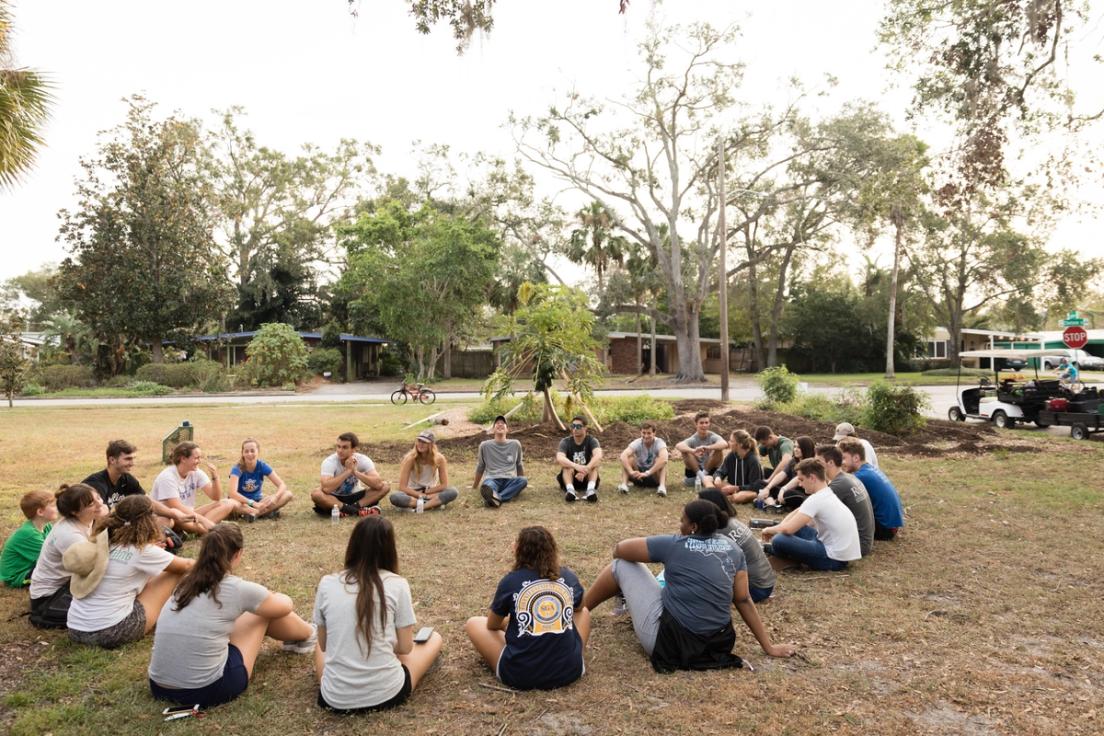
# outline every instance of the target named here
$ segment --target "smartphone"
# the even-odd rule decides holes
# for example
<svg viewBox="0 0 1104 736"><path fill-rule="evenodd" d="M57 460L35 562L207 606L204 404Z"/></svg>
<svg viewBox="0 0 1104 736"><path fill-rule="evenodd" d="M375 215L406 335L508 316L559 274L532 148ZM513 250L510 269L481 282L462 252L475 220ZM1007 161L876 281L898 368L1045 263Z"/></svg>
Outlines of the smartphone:
<svg viewBox="0 0 1104 736"><path fill-rule="evenodd" d="M424 643L428 641L432 634L434 629L431 627L426 626L421 628L414 636L414 643Z"/></svg>

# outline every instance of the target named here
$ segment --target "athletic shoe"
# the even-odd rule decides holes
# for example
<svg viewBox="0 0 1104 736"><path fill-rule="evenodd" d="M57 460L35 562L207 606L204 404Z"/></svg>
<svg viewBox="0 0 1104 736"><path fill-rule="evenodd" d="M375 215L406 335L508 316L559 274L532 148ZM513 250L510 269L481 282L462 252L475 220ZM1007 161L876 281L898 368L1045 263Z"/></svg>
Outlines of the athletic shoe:
<svg viewBox="0 0 1104 736"><path fill-rule="evenodd" d="M588 488L585 493L584 500L590 503L596 503L598 500L598 496L595 488Z"/></svg>
<svg viewBox="0 0 1104 736"><path fill-rule="evenodd" d="M277 509L262 515L256 518L262 519L275 520L279 520L281 517L281 511Z"/></svg>
<svg viewBox="0 0 1104 736"><path fill-rule="evenodd" d="M368 516L377 516L382 514L381 510L378 504L374 504L366 507L360 507L359 516L365 517Z"/></svg>
<svg viewBox="0 0 1104 736"><path fill-rule="evenodd" d="M565 501L569 503L573 503L577 501L578 497L575 491L572 489L566 491L564 498Z"/></svg>
<svg viewBox="0 0 1104 736"><path fill-rule="evenodd" d="M660 497L667 497L667 491L666 487L661 485L656 489L656 495Z"/></svg>
<svg viewBox="0 0 1104 736"><path fill-rule="evenodd" d="M244 522L252 524L258 519L254 514L242 513L241 518Z"/></svg>
<svg viewBox="0 0 1104 736"><path fill-rule="evenodd" d="M340 511L343 516L355 517L361 515L361 507L356 504L342 504L340 507Z"/></svg>
<svg viewBox="0 0 1104 736"><path fill-rule="evenodd" d="M765 504L763 499L756 498L753 502L753 507L761 510L765 508Z"/></svg>
<svg viewBox="0 0 1104 736"><path fill-rule="evenodd" d="M317 627L311 623L311 633L310 637L304 640L292 641L287 641L282 644L282 650L288 652L300 654L312 654L317 644Z"/></svg>
<svg viewBox="0 0 1104 736"><path fill-rule="evenodd" d="M495 496L494 488L487 484L483 484L480 489L480 493L486 507L491 508L499 508L501 505L501 500Z"/></svg>
<svg viewBox="0 0 1104 736"><path fill-rule="evenodd" d="M623 483L620 483L617 488L620 493L625 494L629 494L629 489L627 485Z"/></svg>
<svg viewBox="0 0 1104 736"><path fill-rule="evenodd" d="M772 544L770 543L763 543L763 550L766 555L774 555Z"/></svg>

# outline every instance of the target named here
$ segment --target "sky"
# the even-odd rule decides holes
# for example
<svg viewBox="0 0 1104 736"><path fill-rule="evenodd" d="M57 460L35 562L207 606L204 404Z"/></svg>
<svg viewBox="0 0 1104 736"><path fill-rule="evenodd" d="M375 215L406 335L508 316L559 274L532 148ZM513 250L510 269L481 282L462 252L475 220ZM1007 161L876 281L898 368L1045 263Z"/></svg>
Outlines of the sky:
<svg viewBox="0 0 1104 736"><path fill-rule="evenodd" d="M56 100L45 134L47 144L33 171L12 190L0 191L0 281L65 257L64 245L56 241L59 209L71 207L80 158L94 153L98 133L121 123L126 111L123 99L138 92L158 103L160 110L213 119L210 111L240 105L248 111L246 122L262 144L291 153L307 142L331 149L340 138L355 138L382 146L378 169L412 175L412 142L445 143L457 151L483 151L512 158L515 150L505 123L510 112L535 116L571 88L607 100L632 89L641 72L636 48L651 17L668 23L706 21L718 26L739 25L744 32L732 54L749 65L740 97L753 105L786 102L785 82L795 75L814 88L830 73L839 83L815 108L825 115L854 99L874 100L903 127L911 92L887 69L875 36L883 5L872 0L696 0L689 2L633 0L625 16L617 13L617 0L498 0L492 33L476 37L467 53L458 57L449 27L442 26L426 37L417 33L404 0L366 0L354 18L344 0L193 0L183 4L142 0L14 0L17 63L46 72L53 83ZM1104 215L1081 211L1062 218L1050 244L1074 247L1086 255L1104 255L1099 239ZM538 177L543 193L560 192L562 184ZM1104 151L1104 135L1099 132L1085 143ZM1101 189L1088 186L1080 196L1100 200Z"/></svg>

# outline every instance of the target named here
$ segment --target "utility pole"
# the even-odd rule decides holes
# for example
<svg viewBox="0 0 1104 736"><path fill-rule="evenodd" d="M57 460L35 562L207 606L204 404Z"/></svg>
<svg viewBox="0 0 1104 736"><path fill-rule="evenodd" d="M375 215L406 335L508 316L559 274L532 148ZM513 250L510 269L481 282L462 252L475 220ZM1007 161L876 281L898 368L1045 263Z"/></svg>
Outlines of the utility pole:
<svg viewBox="0 0 1104 736"><path fill-rule="evenodd" d="M718 141L719 169L719 181L718 188L720 201L719 214L720 258L719 275L720 291L719 295L720 333L720 356L721 360L720 373L721 401L729 402L729 371L730 367L728 318L727 273L726 255L727 247L725 170L725 143L723 134Z"/></svg>

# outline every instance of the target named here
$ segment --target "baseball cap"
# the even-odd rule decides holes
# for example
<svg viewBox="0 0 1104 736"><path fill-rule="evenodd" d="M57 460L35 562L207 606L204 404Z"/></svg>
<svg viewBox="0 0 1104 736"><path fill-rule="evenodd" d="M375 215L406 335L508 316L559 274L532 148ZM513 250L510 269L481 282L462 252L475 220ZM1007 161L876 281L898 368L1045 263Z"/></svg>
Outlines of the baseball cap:
<svg viewBox="0 0 1104 736"><path fill-rule="evenodd" d="M431 443L435 443L435 436L433 432L429 430L424 430L418 434L416 439L425 441Z"/></svg>
<svg viewBox="0 0 1104 736"><path fill-rule="evenodd" d="M500 421L504 422L502 423L507 423L506 417L503 415L499 415L494 418L492 425Z"/></svg>
<svg viewBox="0 0 1104 736"><path fill-rule="evenodd" d="M855 427L850 423L844 422L837 425L835 429L835 434L833 438L834 441L838 441L844 437L855 435Z"/></svg>

